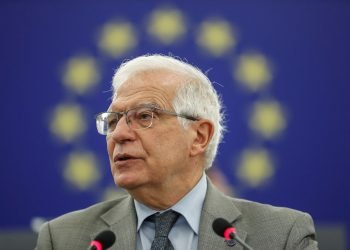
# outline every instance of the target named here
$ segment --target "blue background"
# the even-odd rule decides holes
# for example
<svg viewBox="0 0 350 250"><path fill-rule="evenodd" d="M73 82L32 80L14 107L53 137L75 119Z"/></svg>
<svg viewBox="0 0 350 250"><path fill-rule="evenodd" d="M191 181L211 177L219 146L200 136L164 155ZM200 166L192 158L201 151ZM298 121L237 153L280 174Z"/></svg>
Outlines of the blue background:
<svg viewBox="0 0 350 250"><path fill-rule="evenodd" d="M32 218L37 216L51 218L70 211L82 208L101 200L101 191L111 183L104 139L95 132L93 115L106 109L110 93L105 93L110 87L110 83L114 70L124 58L130 58L146 53L171 53L186 59L203 70L211 69L209 76L212 80L221 84L217 89L222 94L227 110L229 132L220 148L217 164L225 174L230 184L237 189L240 197L280 206L286 206L305 211L312 215L316 223L335 223L343 225L348 229L350 225L349 204L350 150L350 84L349 80L350 40L349 28L350 20L350 4L340 1L307 1L303 3L269 1L259 2L229 1L167 2L184 13L190 21L187 34L177 45L169 46L152 41L143 27L145 18L151 11L162 6L159 2L141 3L134 1L117 2L77 1L1 1L0 6L0 71L0 112L1 116L0 139L1 162L0 173L0 187L2 199L0 209L0 228L28 227ZM87 119L88 130L85 136L77 140L74 145L95 152L101 160L102 180L96 188L86 191L79 191L66 184L62 176L62 158L73 149L72 144L62 144L50 133L48 118L52 110L58 103L73 99L85 107L92 119ZM255 94L248 93L234 83L230 73L229 59L249 48L258 49L274 63L274 77L268 91ZM273 96L288 110L288 125L282 136L272 141L260 141L253 136L247 125L246 108L261 95ZM65 61L76 54L87 52L103 61L103 75L100 83L93 93L86 96L71 97L61 81L60 70ZM193 42L194 26L212 16L218 16L230 22L239 29L240 39L235 51L217 59L202 52ZM255 143L273 152L276 159L276 170L271 182L258 188L250 188L242 184L234 174L232 163L243 148ZM102 57L96 45L95 32L105 23L116 18L122 18L132 23L138 29L139 45L118 59L107 59Z"/></svg>

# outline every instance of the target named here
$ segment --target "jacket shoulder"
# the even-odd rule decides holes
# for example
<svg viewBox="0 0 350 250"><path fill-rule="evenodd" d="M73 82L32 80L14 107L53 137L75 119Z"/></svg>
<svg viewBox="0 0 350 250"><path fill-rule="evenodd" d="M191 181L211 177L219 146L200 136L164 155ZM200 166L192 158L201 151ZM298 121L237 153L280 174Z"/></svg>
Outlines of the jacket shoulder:
<svg viewBox="0 0 350 250"><path fill-rule="evenodd" d="M237 221L236 223L237 228L243 228L248 232L250 232L250 241L252 245L258 246L262 242L266 242L266 243L270 249L277 247L277 248L290 249L317 249L317 245L314 224L311 216L307 213L293 209L284 207L279 207L260 203L241 199L235 199L234 197L233 202L237 208L241 211L242 215Z"/></svg>
<svg viewBox="0 0 350 250"><path fill-rule="evenodd" d="M98 231L108 226L102 217L110 211L117 208L122 207L126 204L130 204L130 196L126 195L113 200L99 203L84 209L71 212L63 215L45 223L42 226L39 233L37 243L36 250L63 249L86 249L88 244Z"/></svg>
<svg viewBox="0 0 350 250"><path fill-rule="evenodd" d="M82 226L80 225L88 224L92 222L96 222L100 217L102 215L115 206L122 202L125 202L128 197L127 195L115 199L98 203L84 209L73 211L60 216L54 219L49 222L51 226L52 227L61 226L78 225Z"/></svg>
<svg viewBox="0 0 350 250"><path fill-rule="evenodd" d="M253 220L265 220L271 218L273 218L281 223L281 219L287 223L293 223L297 217L303 216L307 216L307 213L297 210L285 207L275 206L247 200L242 199L232 198L234 205L240 210L243 215L248 215Z"/></svg>

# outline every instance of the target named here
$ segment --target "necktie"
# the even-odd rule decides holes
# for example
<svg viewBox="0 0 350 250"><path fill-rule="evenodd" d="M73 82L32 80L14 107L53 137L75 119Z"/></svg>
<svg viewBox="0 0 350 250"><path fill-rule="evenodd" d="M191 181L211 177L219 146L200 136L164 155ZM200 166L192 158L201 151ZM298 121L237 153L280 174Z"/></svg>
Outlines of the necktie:
<svg viewBox="0 0 350 250"><path fill-rule="evenodd" d="M160 214L158 213L151 216L151 220L154 220L155 224L155 237L153 241L151 246L151 250L174 250L174 248L172 244L168 238L168 235L172 227L175 223L179 216L179 214L172 210L170 210Z"/></svg>

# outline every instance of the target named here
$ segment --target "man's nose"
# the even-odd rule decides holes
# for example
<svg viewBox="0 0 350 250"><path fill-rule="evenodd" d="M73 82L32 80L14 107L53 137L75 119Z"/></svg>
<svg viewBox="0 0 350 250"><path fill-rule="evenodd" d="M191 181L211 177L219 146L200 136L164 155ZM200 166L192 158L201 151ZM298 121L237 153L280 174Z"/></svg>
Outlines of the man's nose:
<svg viewBox="0 0 350 250"><path fill-rule="evenodd" d="M127 122L126 116L124 115L118 122L115 127L111 134L111 138L113 138L116 142L121 143L127 141L131 141L135 139L135 134L133 130L133 129L130 128Z"/></svg>

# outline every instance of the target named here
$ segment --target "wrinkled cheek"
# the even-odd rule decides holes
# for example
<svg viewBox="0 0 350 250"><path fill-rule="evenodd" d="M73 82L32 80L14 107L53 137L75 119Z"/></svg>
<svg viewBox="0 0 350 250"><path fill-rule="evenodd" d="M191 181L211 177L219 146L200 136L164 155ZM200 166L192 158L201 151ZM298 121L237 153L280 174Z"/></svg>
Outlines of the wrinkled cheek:
<svg viewBox="0 0 350 250"><path fill-rule="evenodd" d="M110 169L113 180L115 184L119 186L120 179L122 176L116 165L112 162L110 162Z"/></svg>
<svg viewBox="0 0 350 250"><path fill-rule="evenodd" d="M113 159L113 154L115 146L115 143L111 142L113 141L107 140L106 147L107 145L107 151L109 158L110 161L114 160Z"/></svg>
<svg viewBox="0 0 350 250"><path fill-rule="evenodd" d="M113 159L113 155L115 144L112 143L107 141L107 150L110 166L111 172L114 177L114 175L116 170L114 164Z"/></svg>
<svg viewBox="0 0 350 250"><path fill-rule="evenodd" d="M110 170L113 177L114 177L114 176L116 173L116 167L115 167L113 162L110 160Z"/></svg>

